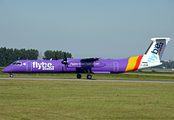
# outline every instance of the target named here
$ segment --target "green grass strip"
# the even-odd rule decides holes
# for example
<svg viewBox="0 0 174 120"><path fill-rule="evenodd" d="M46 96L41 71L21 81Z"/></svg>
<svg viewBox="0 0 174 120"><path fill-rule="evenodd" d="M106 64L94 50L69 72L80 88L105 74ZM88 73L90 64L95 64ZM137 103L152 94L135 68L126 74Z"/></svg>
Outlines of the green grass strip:
<svg viewBox="0 0 174 120"><path fill-rule="evenodd" d="M0 118L2 119L22 120L45 119L75 120L88 119L93 119L98 120L105 119L109 120L114 119L130 119L134 120L145 119L154 119L159 120L174 119L174 113L173 115L174 105L174 84L162 83L143 83L125 82L83 81L54 81L20 80L0 80Z"/></svg>

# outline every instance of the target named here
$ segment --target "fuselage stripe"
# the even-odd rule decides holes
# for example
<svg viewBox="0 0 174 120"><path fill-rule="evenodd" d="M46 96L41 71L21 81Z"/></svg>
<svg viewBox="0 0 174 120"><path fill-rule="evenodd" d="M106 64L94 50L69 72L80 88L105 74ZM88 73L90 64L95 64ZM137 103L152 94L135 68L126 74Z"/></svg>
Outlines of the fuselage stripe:
<svg viewBox="0 0 174 120"><path fill-rule="evenodd" d="M136 64L133 70L133 71L137 70L140 64L141 60L143 56L144 55L140 56L139 56L137 60Z"/></svg>
<svg viewBox="0 0 174 120"><path fill-rule="evenodd" d="M127 67L125 71L125 72L132 71L134 68L136 64L137 60L139 56L134 56L136 57L131 57L129 58Z"/></svg>
<svg viewBox="0 0 174 120"><path fill-rule="evenodd" d="M141 60L143 56L144 55L140 56L130 57L128 61L128 64L125 71L126 72L137 70L140 64Z"/></svg>

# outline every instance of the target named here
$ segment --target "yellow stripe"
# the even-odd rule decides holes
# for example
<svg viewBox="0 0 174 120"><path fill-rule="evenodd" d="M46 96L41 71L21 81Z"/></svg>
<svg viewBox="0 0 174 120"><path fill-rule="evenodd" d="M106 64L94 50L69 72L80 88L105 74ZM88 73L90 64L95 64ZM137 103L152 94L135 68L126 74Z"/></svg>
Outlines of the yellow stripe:
<svg viewBox="0 0 174 120"><path fill-rule="evenodd" d="M127 67L125 71L125 72L132 71L134 68L137 62L137 60L139 56L134 56L136 57L131 57L129 58Z"/></svg>

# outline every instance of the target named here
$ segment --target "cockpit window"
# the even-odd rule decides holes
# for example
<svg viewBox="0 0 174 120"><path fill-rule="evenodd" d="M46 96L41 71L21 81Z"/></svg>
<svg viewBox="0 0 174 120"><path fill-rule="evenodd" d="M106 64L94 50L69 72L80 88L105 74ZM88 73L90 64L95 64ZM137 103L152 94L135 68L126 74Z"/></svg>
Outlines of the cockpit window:
<svg viewBox="0 0 174 120"><path fill-rule="evenodd" d="M14 65L17 63L15 62L13 63L11 64Z"/></svg>
<svg viewBox="0 0 174 120"><path fill-rule="evenodd" d="M21 63L19 62L17 62L16 65L21 65Z"/></svg>
<svg viewBox="0 0 174 120"><path fill-rule="evenodd" d="M22 65L22 63L20 62L16 62L12 63L12 65Z"/></svg>

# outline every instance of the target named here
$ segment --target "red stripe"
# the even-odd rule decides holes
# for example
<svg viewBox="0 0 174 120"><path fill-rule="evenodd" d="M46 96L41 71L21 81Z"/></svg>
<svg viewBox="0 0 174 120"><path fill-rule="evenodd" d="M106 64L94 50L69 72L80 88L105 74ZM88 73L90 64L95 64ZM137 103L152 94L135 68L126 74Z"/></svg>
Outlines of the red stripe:
<svg viewBox="0 0 174 120"><path fill-rule="evenodd" d="M140 64L141 60L143 56L144 55L140 56L139 56L137 60L136 64L133 70L137 70Z"/></svg>

